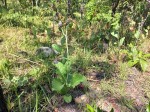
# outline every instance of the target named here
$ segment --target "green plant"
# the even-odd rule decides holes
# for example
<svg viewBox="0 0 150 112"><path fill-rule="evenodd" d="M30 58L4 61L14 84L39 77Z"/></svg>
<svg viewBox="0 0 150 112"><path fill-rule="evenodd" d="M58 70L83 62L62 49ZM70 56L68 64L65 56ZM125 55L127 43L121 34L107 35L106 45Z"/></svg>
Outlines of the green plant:
<svg viewBox="0 0 150 112"><path fill-rule="evenodd" d="M86 112L103 112L103 110L96 106L94 106L92 107L91 105L87 104L86 107ZM110 112L114 112L114 111L113 107Z"/></svg>
<svg viewBox="0 0 150 112"><path fill-rule="evenodd" d="M146 71L146 70L148 66L148 64L147 59L150 58L150 54L146 54L141 51L137 50L136 46L134 46L131 44L129 45L130 49L127 51L126 52L128 61L128 65L132 67L132 66L136 66L140 67L142 71Z"/></svg>
<svg viewBox="0 0 150 112"><path fill-rule="evenodd" d="M71 102L72 98L73 97L69 94L67 93L71 90L69 89L73 89L74 88L82 82L86 81L86 77L78 73L72 73L71 70L71 63L70 61L66 61L65 64L64 64L60 62L58 62L58 63L54 65L57 69L56 70L56 74L58 75L56 79L55 77L52 81L52 90L64 95L64 99L67 103Z"/></svg>

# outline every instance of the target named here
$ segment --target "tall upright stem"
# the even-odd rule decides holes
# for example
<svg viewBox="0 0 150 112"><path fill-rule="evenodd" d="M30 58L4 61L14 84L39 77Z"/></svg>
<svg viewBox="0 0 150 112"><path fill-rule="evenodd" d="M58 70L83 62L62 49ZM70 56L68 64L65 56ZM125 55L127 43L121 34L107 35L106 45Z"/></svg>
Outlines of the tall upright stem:
<svg viewBox="0 0 150 112"><path fill-rule="evenodd" d="M67 54L67 59L69 55L68 42L68 37L67 30L67 26L66 28L66 32L65 36L66 40L66 44Z"/></svg>
<svg viewBox="0 0 150 112"><path fill-rule="evenodd" d="M67 59L69 55L68 40L68 36L67 27L65 29L65 34L63 29L62 28L62 33L65 37L66 50L67 54Z"/></svg>

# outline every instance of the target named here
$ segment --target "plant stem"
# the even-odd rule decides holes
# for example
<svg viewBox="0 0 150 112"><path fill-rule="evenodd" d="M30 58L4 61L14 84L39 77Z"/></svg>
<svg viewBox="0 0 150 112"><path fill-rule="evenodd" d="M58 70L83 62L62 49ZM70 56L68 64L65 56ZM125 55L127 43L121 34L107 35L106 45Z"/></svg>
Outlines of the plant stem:
<svg viewBox="0 0 150 112"><path fill-rule="evenodd" d="M69 54L68 41L68 35L67 28L66 26L65 32L65 34L62 28L62 32L65 37L66 45L67 57L68 59Z"/></svg>
<svg viewBox="0 0 150 112"><path fill-rule="evenodd" d="M38 112L38 94L36 90L36 112Z"/></svg>
<svg viewBox="0 0 150 112"><path fill-rule="evenodd" d="M68 43L68 39L67 32L67 26L66 28L66 32L65 36L66 40L66 44L67 54L67 59L69 55Z"/></svg>

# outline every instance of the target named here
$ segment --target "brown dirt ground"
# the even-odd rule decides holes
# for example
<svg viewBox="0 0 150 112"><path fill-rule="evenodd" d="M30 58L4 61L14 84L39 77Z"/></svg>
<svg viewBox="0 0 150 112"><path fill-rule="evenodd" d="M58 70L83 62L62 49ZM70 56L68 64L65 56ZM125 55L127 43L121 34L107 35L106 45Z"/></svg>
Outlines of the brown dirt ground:
<svg viewBox="0 0 150 112"><path fill-rule="evenodd" d="M98 95L103 93L99 87L99 82L98 82L95 80L89 82L90 87L88 88L90 89L87 95L87 98L88 96L91 102L94 99L96 101L96 105L102 108L104 111L108 112L112 109L110 108L114 108L115 112L145 112L145 107L148 102L149 100L150 102L150 72L147 72L143 73L138 70L134 67L132 68L131 69L131 74L129 74L127 80L124 81L125 85L125 96L121 96L115 97L112 95L106 95L105 97L101 97L101 99ZM80 111L75 103L71 104L62 105L61 108L60 106L56 112L83 112L81 111ZM84 106L86 105L85 103ZM93 73L92 74L93 76Z"/></svg>

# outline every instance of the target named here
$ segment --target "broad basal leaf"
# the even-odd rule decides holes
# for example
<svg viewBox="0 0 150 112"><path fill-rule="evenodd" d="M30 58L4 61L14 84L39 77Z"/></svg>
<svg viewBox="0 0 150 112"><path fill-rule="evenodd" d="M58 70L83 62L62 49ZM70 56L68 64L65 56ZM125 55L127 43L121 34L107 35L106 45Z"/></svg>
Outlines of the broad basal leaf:
<svg viewBox="0 0 150 112"><path fill-rule="evenodd" d="M87 104L86 107L88 112L95 112L93 107L91 105Z"/></svg>
<svg viewBox="0 0 150 112"><path fill-rule="evenodd" d="M59 72L59 75L64 76L66 73L67 75L67 70L65 66L65 65L60 62L59 61L56 65L55 63L55 68L56 66Z"/></svg>
<svg viewBox="0 0 150 112"><path fill-rule="evenodd" d="M144 57L143 56L143 52L141 51L139 51L138 56L140 58Z"/></svg>
<svg viewBox="0 0 150 112"><path fill-rule="evenodd" d="M128 60L128 65L131 67L137 64L139 62L137 61L130 60L129 62Z"/></svg>
<svg viewBox="0 0 150 112"><path fill-rule="evenodd" d="M72 96L69 94L67 94L63 96L64 100L66 103L70 103L72 100Z"/></svg>
<svg viewBox="0 0 150 112"><path fill-rule="evenodd" d="M61 92L62 88L63 90L64 85L61 81L60 79L53 79L52 84L52 90L54 91Z"/></svg>
<svg viewBox="0 0 150 112"><path fill-rule="evenodd" d="M66 70L69 72L71 69L71 63L72 65L71 61L66 61L65 66Z"/></svg>
<svg viewBox="0 0 150 112"><path fill-rule="evenodd" d="M72 79L71 84L73 88L80 84L82 82L86 81L86 77L80 74L74 73L75 74L71 74L73 75Z"/></svg>
<svg viewBox="0 0 150 112"><path fill-rule="evenodd" d="M147 67L148 67L148 63L144 60L140 59L140 64L142 71L146 71Z"/></svg>
<svg viewBox="0 0 150 112"><path fill-rule="evenodd" d="M150 58L150 54L146 54L145 53L144 58Z"/></svg>

